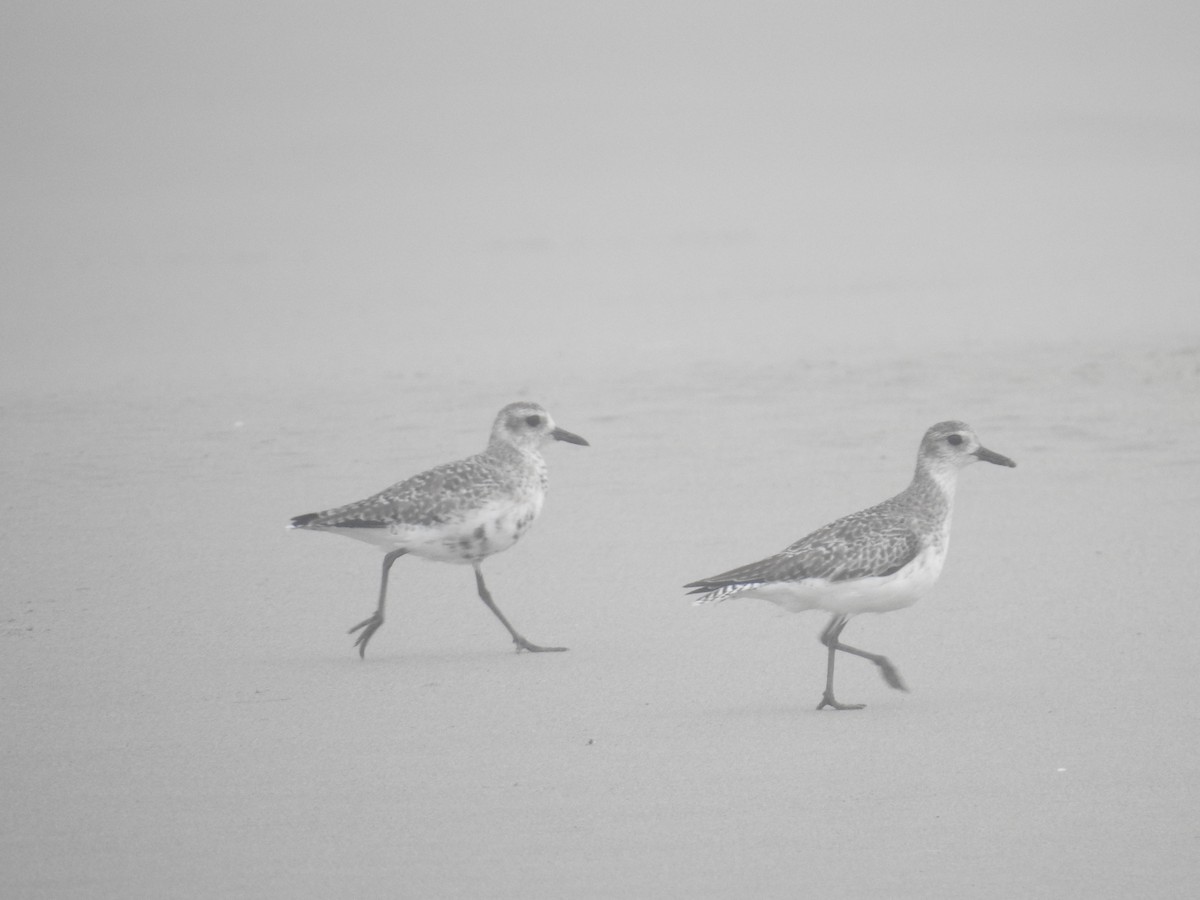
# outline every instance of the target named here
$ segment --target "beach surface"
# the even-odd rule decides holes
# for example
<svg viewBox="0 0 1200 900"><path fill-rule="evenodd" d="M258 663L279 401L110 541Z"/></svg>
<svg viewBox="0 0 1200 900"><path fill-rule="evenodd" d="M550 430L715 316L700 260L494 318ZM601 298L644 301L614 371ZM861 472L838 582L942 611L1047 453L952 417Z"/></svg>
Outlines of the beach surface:
<svg viewBox="0 0 1200 900"><path fill-rule="evenodd" d="M1077 21L1066 3L953 15L932 3L867 6L867 19L816 4L652 5L639 14L531 3L408 8L352 3L306 19L231 5L183 14L148 4L115 19L63 18L57 3L9 13L8 129L0 409L3 552L0 561L0 894L23 898L1191 897L1200 874L1200 696L1194 680L1200 521L1200 69L1190 39L1200 20L1188 4L1150 3ZM937 588L910 610L853 619L844 639L894 661L911 692L892 691L864 660L839 660L838 698L866 709L822 712L824 614L789 615L759 600L693 607L680 585L771 554L833 518L884 499L907 485L923 430L957 417L1019 467L971 466L960 477L950 558ZM363 544L283 528L291 516L356 500L432 465L482 450L495 411L514 399L536 400L592 446L550 446L547 508L528 536L483 566L496 602L526 637L570 652L520 655L476 595L470 569L403 559L393 568L389 619L361 661L346 630L374 609L381 555Z"/></svg>

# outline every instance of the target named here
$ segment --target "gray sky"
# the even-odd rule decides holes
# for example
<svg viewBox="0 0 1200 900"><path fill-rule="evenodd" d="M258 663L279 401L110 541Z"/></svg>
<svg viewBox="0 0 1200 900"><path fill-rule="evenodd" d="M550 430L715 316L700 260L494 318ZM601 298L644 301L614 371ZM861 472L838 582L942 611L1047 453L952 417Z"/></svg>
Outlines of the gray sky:
<svg viewBox="0 0 1200 900"><path fill-rule="evenodd" d="M5 386L95 384L111 377L202 376L211 366L286 376L311 364L488 372L500 364L553 369L746 354L899 352L967 341L1197 334L1200 278L1200 13L1194 3L432 3L19 3L0 11L3 327L0 373Z"/></svg>

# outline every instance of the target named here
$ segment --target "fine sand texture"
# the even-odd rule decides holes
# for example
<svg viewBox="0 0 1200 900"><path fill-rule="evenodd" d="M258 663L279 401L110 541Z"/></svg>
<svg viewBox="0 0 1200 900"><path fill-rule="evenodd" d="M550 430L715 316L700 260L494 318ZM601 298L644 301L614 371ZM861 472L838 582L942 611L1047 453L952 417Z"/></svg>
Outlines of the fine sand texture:
<svg viewBox="0 0 1200 900"><path fill-rule="evenodd" d="M479 449L496 407L524 391L416 378L321 388L221 386L209 392L85 393L5 403L7 539L3 617L5 878L10 896L722 897L819 895L852 897L1185 896L1200 871L1194 854L1200 705L1190 672L1200 621L1194 583L1200 500L1200 349L1118 352L1063 348L902 361L682 368L546 386L536 395L593 447L550 447L553 483L545 514L523 543L485 564L496 601L531 640L569 645L568 654L521 655L475 595L470 569L402 559L393 570L392 615L361 662L344 631L373 608L380 554L350 541L283 530L287 515L355 498L425 466ZM839 697L868 704L862 712L816 712L824 671L820 613L791 616L757 600L691 607L681 583L772 552L832 517L878 500L906 484L923 427L951 414L970 420L987 444L1017 459L1017 470L978 465L963 472L948 568L934 593L910 610L852 621L846 640L892 657L912 693L890 691L869 664L847 657L839 665Z"/></svg>
<svg viewBox="0 0 1200 900"><path fill-rule="evenodd" d="M1192 898L1200 881L1200 695L1195 674L1200 554L1200 4L1154 0L1132 5L659 1L634 4L540 2L64 4L51 0L0 11L0 783L0 897L25 900L795 898L951 900ZM821 613L789 615L760 600L693 607L681 585L773 553L822 524L902 490L928 425L961 418L1018 468L975 465L961 473L950 554L940 583L912 609L852 620L844 640L892 659L912 691L892 691L864 659L838 661L838 698L864 710L817 712L825 671ZM476 595L471 569L402 558L393 569L389 618L361 661L346 630L374 609L381 554L361 543L283 528L291 516L356 500L433 465L482 450L495 411L518 398L538 401L592 446L549 446L550 490L543 516L517 546L483 566L496 602L528 639L571 651L521 655Z"/></svg>

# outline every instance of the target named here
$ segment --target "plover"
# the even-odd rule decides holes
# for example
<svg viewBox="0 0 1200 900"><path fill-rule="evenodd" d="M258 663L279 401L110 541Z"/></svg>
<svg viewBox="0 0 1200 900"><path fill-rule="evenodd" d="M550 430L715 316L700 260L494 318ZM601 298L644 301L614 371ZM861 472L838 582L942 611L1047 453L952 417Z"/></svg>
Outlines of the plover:
<svg viewBox="0 0 1200 900"><path fill-rule="evenodd" d="M318 513L310 513L293 518L288 527L341 534L385 549L377 610L347 633L362 631L355 643L364 659L367 645L384 621L389 572L394 561L407 554L437 561L472 565L479 596L510 633L519 651L554 652L568 649L534 645L515 630L493 601L480 570L484 558L509 548L527 531L542 510L547 482L547 467L540 448L552 440L588 446L586 439L556 426L548 412L537 403L517 402L504 406L494 421L488 446L482 453L430 469L360 501Z"/></svg>
<svg viewBox="0 0 1200 900"><path fill-rule="evenodd" d="M833 613L819 640L828 648L825 692L817 708L858 709L864 705L838 703L833 694L834 655L838 650L868 659L878 666L884 679L893 689L908 690L889 659L840 643L840 636L851 616L866 612L882 613L910 606L935 585L942 569L948 548L954 494L959 470L979 460L1012 468L1016 462L983 447L972 429L960 421L944 421L929 428L921 441L914 478L905 490L882 503L838 519L799 540L774 556L685 585L701 596L694 602L700 605L736 597L757 597L771 601L790 612L818 609Z"/></svg>

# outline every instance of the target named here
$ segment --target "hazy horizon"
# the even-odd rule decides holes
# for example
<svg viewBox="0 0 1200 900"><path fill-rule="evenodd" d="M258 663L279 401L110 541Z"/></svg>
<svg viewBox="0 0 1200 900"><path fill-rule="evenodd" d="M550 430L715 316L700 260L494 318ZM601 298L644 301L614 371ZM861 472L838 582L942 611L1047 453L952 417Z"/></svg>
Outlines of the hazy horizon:
<svg viewBox="0 0 1200 900"><path fill-rule="evenodd" d="M1155 3L1080 10L1072 4L687 4L521 4L211 4L207 6L27 4L3 14L5 352L1 371L7 386L69 386L172 374L194 379L213 366L288 376L313 366L463 372L566 370L621 359L691 359L931 350L982 337L1027 341L1199 334L1200 220L1200 13L1192 3Z"/></svg>

